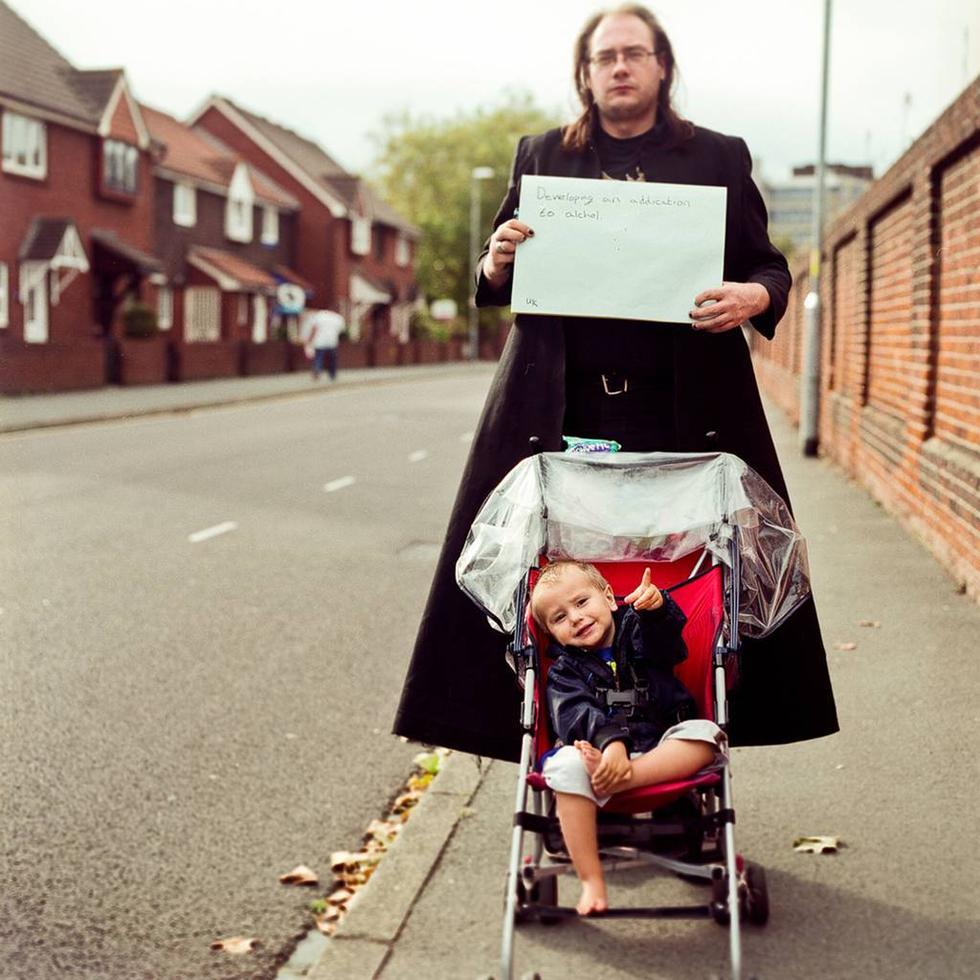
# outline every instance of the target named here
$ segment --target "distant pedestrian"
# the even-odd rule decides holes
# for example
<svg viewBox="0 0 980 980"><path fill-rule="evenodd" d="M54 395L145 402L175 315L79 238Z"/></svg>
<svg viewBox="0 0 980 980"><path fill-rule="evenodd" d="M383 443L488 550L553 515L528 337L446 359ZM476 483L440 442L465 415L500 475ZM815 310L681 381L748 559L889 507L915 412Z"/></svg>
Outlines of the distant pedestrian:
<svg viewBox="0 0 980 980"><path fill-rule="evenodd" d="M308 352L312 348L312 376L314 381L318 381L325 365L331 381L336 380L338 358L337 353L340 333L345 329L345 321L340 314L328 309L313 310L305 321L304 340Z"/></svg>

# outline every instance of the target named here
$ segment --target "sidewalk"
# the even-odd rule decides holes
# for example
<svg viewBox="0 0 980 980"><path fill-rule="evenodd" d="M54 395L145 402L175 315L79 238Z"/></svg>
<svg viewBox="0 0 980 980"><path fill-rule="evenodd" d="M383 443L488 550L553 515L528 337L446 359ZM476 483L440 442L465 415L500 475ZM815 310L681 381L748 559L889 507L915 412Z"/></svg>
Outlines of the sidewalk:
<svg viewBox="0 0 980 980"><path fill-rule="evenodd" d="M772 914L768 927L743 930L744 976L770 980L966 980L980 975L980 910L972 850L976 835L962 827L963 815L975 812L975 752L953 725L929 726L931 718L960 719L971 729L978 720L972 659L980 624L980 611L862 490L825 462L801 458L794 431L774 412L773 428L800 524L808 537L814 586L835 684L842 732L827 739L790 746L733 750L737 848L767 868ZM312 980L401 980L497 977L504 886L517 767L454 753L316 965L306 974ZM529 925L517 929L514 977L537 971L546 980L626 980L632 978L696 980L728 976L727 932L709 920L596 920L551 926ZM700 886L631 871L612 886L611 898L624 904L703 902ZM847 845L837 856L795 853L793 839L814 834L839 835ZM559 885L562 904L574 903L577 883L567 878Z"/></svg>
<svg viewBox="0 0 980 980"><path fill-rule="evenodd" d="M487 373L495 367L491 362L450 362L452 363L396 367L340 370L337 381L332 384L325 377L319 382L313 382L307 371L273 375L130 387L110 386L83 391L19 396L0 396L0 433L113 419L123 419L141 415L174 413L247 401L323 393L334 388L393 383L462 372Z"/></svg>

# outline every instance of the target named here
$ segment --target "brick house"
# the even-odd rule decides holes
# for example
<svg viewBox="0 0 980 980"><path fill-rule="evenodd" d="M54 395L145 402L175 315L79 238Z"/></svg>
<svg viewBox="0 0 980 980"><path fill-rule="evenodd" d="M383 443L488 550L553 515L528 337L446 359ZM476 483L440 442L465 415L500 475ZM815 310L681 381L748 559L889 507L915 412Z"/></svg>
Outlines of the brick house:
<svg viewBox="0 0 980 980"><path fill-rule="evenodd" d="M214 96L190 120L195 127L212 134L282 186L300 202L295 270L314 286L313 305L339 310L347 321L352 339L379 340L391 336L407 341L409 318L418 296L414 273L414 251L421 232L382 200L365 181L341 168L319 145L284 127L244 109L226 98Z"/></svg>
<svg viewBox="0 0 980 980"><path fill-rule="evenodd" d="M22 19L0 0L0 264L0 392L38 391L97 386L105 381L106 348L122 333L122 311L128 303L150 294L149 280L162 270L152 251L152 159L149 133L122 69L78 71Z"/></svg>
<svg viewBox="0 0 980 980"><path fill-rule="evenodd" d="M154 248L162 264L162 279L158 292L158 322L171 341L171 376L181 379L283 370L289 368L290 352L280 343L289 334L296 336L296 316L312 286L290 268L294 259L299 201L204 130L194 130L164 112L141 106L155 148Z"/></svg>

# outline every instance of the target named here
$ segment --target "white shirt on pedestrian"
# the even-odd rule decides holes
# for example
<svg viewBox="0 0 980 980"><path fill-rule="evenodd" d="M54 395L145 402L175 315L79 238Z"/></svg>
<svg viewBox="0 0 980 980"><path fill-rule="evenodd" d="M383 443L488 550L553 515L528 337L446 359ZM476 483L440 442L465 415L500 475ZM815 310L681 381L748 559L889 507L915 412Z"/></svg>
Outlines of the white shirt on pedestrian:
<svg viewBox="0 0 980 980"><path fill-rule="evenodd" d="M344 328L345 324L343 318L340 314L330 310L321 309L313 312L308 316L306 323L306 333L308 341L315 349L332 348L337 347L340 333Z"/></svg>

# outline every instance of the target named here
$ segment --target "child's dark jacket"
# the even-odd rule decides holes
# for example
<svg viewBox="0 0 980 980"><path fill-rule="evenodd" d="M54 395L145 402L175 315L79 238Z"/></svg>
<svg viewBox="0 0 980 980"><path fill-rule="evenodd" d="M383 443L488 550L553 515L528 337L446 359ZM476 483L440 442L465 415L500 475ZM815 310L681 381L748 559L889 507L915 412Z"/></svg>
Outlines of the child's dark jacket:
<svg viewBox="0 0 980 980"><path fill-rule="evenodd" d="M656 610L637 611L630 607L617 609L613 614L616 627L612 650L617 666L615 673L598 652L551 644L549 653L555 661L549 671L546 687L548 712L554 734L565 745L580 739L586 740L601 750L615 740L623 741L630 752L644 752L655 746L664 732L679 721L695 716L695 703L690 693L673 674L673 667L687 658L687 650L681 633L687 618L668 594L664 593L664 604ZM609 708L603 691L609 689L626 691L644 683L648 686L645 703L638 704L632 714L622 707Z"/></svg>

